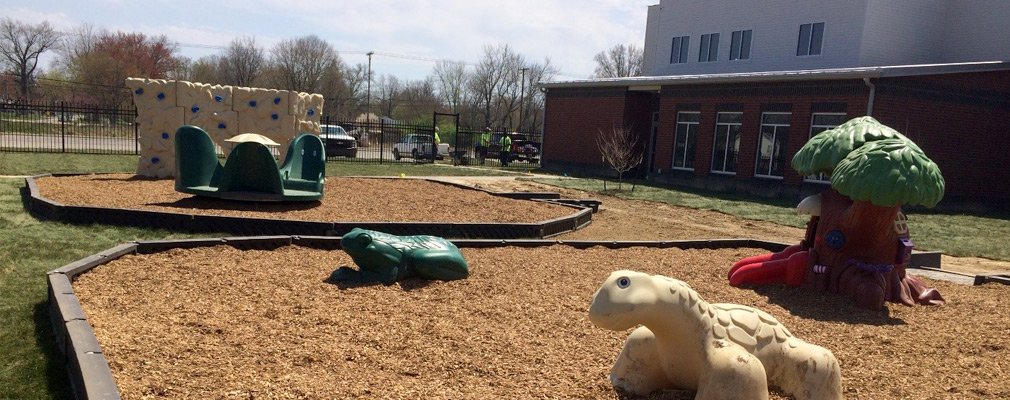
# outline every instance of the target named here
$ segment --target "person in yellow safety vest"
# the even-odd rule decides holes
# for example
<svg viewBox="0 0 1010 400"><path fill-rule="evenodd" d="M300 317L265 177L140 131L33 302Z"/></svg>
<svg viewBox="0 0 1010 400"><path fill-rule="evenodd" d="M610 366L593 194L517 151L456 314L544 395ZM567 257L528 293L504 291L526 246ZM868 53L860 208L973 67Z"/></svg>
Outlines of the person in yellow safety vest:
<svg viewBox="0 0 1010 400"><path fill-rule="evenodd" d="M487 151L489 147L491 142L492 130L490 127L486 127L474 149L476 157L479 159L482 166L487 155Z"/></svg>
<svg viewBox="0 0 1010 400"><path fill-rule="evenodd" d="M502 166L507 167L510 161L511 155L512 141L511 136L515 134L516 133L509 133L503 134L501 140L500 138L501 149L499 153L499 158Z"/></svg>
<svg viewBox="0 0 1010 400"><path fill-rule="evenodd" d="M437 158L439 145L441 143L439 133L439 127L436 126L434 129L433 134L434 143L431 156L433 159Z"/></svg>

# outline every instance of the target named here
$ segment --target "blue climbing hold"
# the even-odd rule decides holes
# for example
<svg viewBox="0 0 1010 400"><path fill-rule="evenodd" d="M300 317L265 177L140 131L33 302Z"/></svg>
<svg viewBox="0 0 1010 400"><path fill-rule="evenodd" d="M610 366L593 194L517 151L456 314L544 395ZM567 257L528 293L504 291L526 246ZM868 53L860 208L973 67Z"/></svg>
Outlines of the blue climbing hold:
<svg viewBox="0 0 1010 400"><path fill-rule="evenodd" d="M250 101L249 104L250 107L255 107L257 103L256 101Z"/></svg>
<svg viewBox="0 0 1010 400"><path fill-rule="evenodd" d="M271 117L272 119L277 120L279 118L278 114L272 114Z"/></svg>
<svg viewBox="0 0 1010 400"><path fill-rule="evenodd" d="M279 104L281 102L281 98L279 97L277 97L273 100L274 104Z"/></svg>
<svg viewBox="0 0 1010 400"><path fill-rule="evenodd" d="M221 102L223 101L223 97L219 95L218 95L214 97L217 102Z"/></svg>
<svg viewBox="0 0 1010 400"><path fill-rule="evenodd" d="M165 98L165 94L163 93L159 93L157 96L157 97L159 100L163 100Z"/></svg>
<svg viewBox="0 0 1010 400"><path fill-rule="evenodd" d="M169 138L169 134L167 132L163 132L162 135L161 135L163 139L167 139Z"/></svg>
<svg viewBox="0 0 1010 400"><path fill-rule="evenodd" d="M139 88L135 90L135 94L139 95L143 94L143 89L141 88Z"/></svg>
<svg viewBox="0 0 1010 400"><path fill-rule="evenodd" d="M308 111L308 115L311 116L315 114L315 113L314 109L309 109Z"/></svg>
<svg viewBox="0 0 1010 400"><path fill-rule="evenodd" d="M219 129L224 129L226 128L226 124L222 123L219 123L218 126Z"/></svg>
<svg viewBox="0 0 1010 400"><path fill-rule="evenodd" d="M151 162L154 164L158 163L161 160L157 157L155 157L151 159Z"/></svg>
<svg viewBox="0 0 1010 400"><path fill-rule="evenodd" d="M194 113L198 112L200 108L197 106L193 106L191 109L192 112Z"/></svg>

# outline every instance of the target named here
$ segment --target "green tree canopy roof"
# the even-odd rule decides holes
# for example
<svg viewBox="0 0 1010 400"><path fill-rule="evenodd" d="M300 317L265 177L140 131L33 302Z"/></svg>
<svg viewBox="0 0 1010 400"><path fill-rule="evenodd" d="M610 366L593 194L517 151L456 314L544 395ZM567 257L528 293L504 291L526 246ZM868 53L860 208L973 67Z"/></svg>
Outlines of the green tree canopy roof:
<svg viewBox="0 0 1010 400"><path fill-rule="evenodd" d="M893 129L868 116L851 119L836 128L819 133L807 142L792 159L791 166L802 175L812 175L820 173L832 174L836 166L854 150L858 149L866 143L880 140L897 138L921 153L920 149L910 140Z"/></svg>
<svg viewBox="0 0 1010 400"><path fill-rule="evenodd" d="M903 137L872 141L854 150L839 163L832 173L831 186L840 193L856 200L870 201L877 206L891 207L903 204L918 204L930 207L934 206L943 198L945 182L937 166L916 146Z"/></svg>

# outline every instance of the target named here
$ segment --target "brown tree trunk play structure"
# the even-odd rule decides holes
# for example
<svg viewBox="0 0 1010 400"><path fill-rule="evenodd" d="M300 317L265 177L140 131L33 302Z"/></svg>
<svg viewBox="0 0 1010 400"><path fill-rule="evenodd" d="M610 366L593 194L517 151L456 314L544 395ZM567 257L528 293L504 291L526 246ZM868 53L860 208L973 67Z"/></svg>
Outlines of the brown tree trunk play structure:
<svg viewBox="0 0 1010 400"><path fill-rule="evenodd" d="M871 309L880 309L885 301L900 303L911 306L917 303L925 305L939 305L945 302L941 295L933 288L928 288L917 278L906 273L912 247L906 222L899 206L889 207L877 206L868 201L854 201L831 188L822 193L821 216L812 218L816 225L814 238L805 241L809 246L809 256L802 286L809 289L848 295L860 306Z"/></svg>

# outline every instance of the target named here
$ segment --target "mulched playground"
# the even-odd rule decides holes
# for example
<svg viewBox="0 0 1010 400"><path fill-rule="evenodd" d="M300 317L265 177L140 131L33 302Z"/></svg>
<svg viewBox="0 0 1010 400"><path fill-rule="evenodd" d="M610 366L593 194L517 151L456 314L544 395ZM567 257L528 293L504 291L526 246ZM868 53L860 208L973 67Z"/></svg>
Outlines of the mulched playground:
<svg viewBox="0 0 1010 400"><path fill-rule="evenodd" d="M562 245L536 248L506 247L461 249L472 269L469 279L447 282L409 279L393 285L342 286L323 282L335 268L354 265L343 251L314 249L291 245L272 250L239 250L229 246L170 250L160 253L125 256L81 275L73 285L124 398L634 398L614 391L607 376L629 332L604 331L588 322L587 311L595 290L613 270L630 269L685 280L710 303L738 303L771 312L799 338L832 350L840 362L846 399L921 399L1010 398L1010 342L1007 303L1010 287L993 283L974 287L924 279L949 301L940 307L890 305L879 313L855 307L848 299L773 285L733 288L727 284L726 271L735 260L765 252L757 249L690 250L645 248L611 249L596 247L582 250ZM381 215L400 215L396 207L409 208L408 217L427 213L411 208L435 202L422 196L443 197L450 188L476 198L484 194L424 181L362 179L362 186L337 196L349 203L370 186L390 184L363 201ZM480 215L514 215L516 205L491 196L490 203L461 205L459 210L481 206ZM136 180L124 175L122 180L110 179L110 189L124 195L135 182L171 185L171 181ZM692 392L670 391L653 394L649 399L692 399ZM38 183L42 194L62 202L48 178ZM355 179L327 181L327 199L332 188L353 187ZM305 210L270 211L255 209L237 212L266 213L273 218ZM142 203L166 203L162 197L143 198ZM511 200L538 208L551 205ZM153 197L153 186L140 191Z"/></svg>
<svg viewBox="0 0 1010 400"><path fill-rule="evenodd" d="M763 252L755 249L690 250L645 248L609 249L598 247L583 250L557 245L543 248L500 247L462 250L472 269L469 279L447 282L409 279L394 285L341 286L323 282L336 267L354 265L344 252L288 246L273 250L239 250L229 246L171 250L156 254L126 256L82 275L74 286L102 347L124 398L622 398L609 384L608 373L629 332L610 332L591 325L586 312L596 289L613 270L630 269L685 280L710 303L728 302L758 307L774 315L798 337L832 350L841 363L846 398L1010 398L1010 338L1006 333L1008 287L994 283L975 288L930 280L950 301L945 307L890 306L880 313L857 308L844 298L805 292L777 285L733 289L726 283L726 269L734 260ZM691 399L692 392L672 391L649 396L654 399Z"/></svg>
<svg viewBox="0 0 1010 400"><path fill-rule="evenodd" d="M548 220L573 214L575 210L563 206L499 197L487 193L421 179L371 178L327 178L322 201L285 203L275 202L244 202L198 197L174 191L174 180L144 178L129 174L88 174L72 176L45 177L37 179L40 194L44 197L68 205L133 209L190 214L314 221L430 222L475 222L530 223Z"/></svg>

